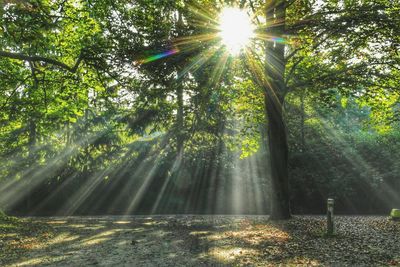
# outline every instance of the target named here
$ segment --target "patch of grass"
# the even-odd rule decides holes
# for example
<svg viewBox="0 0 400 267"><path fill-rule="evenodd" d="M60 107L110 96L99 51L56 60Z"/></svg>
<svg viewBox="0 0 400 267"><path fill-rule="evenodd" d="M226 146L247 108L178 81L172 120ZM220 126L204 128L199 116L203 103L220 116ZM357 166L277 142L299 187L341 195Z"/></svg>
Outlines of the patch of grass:
<svg viewBox="0 0 400 267"><path fill-rule="evenodd" d="M18 218L11 216L9 216L2 211L0 209L0 221L18 221Z"/></svg>
<svg viewBox="0 0 400 267"><path fill-rule="evenodd" d="M20 226L21 222L18 218L6 215L3 211L0 211L0 233L7 232L12 229L13 230L17 229Z"/></svg>
<svg viewBox="0 0 400 267"><path fill-rule="evenodd" d="M6 223L0 223L0 232L2 228L3 229L14 229L18 227L14 224Z"/></svg>

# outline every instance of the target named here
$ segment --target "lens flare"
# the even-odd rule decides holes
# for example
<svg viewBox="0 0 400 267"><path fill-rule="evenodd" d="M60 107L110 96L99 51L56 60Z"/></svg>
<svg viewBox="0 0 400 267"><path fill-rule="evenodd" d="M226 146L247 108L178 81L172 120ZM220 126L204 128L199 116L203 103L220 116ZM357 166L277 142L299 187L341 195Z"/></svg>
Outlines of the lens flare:
<svg viewBox="0 0 400 267"><path fill-rule="evenodd" d="M219 34L221 38L223 43L227 49L230 53L235 55L239 54L242 49L247 45L254 36L254 28L249 17L246 12L240 9L230 7L222 10L219 20Z"/></svg>
<svg viewBox="0 0 400 267"><path fill-rule="evenodd" d="M163 58L177 53L180 51L177 49L171 49L171 50L161 53L157 54L141 60L139 62L140 64L144 64Z"/></svg>
<svg viewBox="0 0 400 267"><path fill-rule="evenodd" d="M270 39L274 42L281 43L285 43L286 41L284 38L280 37L273 37Z"/></svg>

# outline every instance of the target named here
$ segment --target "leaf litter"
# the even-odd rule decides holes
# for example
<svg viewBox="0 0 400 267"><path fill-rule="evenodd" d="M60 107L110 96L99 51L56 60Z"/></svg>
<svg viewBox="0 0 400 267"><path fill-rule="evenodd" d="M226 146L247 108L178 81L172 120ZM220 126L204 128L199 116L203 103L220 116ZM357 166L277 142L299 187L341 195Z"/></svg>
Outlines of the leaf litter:
<svg viewBox="0 0 400 267"><path fill-rule="evenodd" d="M84 266L88 265L117 266L292 266L400 266L400 222L393 221L383 216L335 216L335 235L329 238L325 234L325 216L294 216L290 221L269 221L267 216L191 215L159 215L157 216L123 216L73 217L41 217L20 219L3 216L0 222L0 266L37 266L41 265L56 266Z"/></svg>

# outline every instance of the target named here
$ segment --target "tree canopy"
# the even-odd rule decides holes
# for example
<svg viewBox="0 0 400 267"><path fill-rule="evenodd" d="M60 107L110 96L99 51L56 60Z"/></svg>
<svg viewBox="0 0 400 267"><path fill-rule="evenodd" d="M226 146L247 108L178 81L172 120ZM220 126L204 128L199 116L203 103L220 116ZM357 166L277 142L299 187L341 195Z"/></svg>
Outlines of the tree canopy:
<svg viewBox="0 0 400 267"><path fill-rule="evenodd" d="M322 212L326 196L337 197L343 212L386 212L393 203L399 203L400 139L399 130L400 98L400 1L355 1L345 0L313 1L293 0L255 1L166 0L114 1L46 0L0 2L0 208L23 213L172 213L265 213L271 210L267 204L287 200L285 208L290 215L289 204L294 212ZM238 55L232 55L220 40L218 16L225 7L239 7L250 17L254 25L255 37ZM286 217L277 209L276 216ZM282 197L281 191L288 190L287 195Z"/></svg>

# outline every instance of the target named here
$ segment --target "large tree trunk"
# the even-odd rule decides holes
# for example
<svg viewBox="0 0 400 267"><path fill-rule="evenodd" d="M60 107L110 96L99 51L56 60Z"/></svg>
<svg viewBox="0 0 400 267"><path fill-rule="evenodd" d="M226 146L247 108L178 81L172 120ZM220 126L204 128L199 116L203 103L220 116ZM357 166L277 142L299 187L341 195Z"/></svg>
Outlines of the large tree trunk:
<svg viewBox="0 0 400 267"><path fill-rule="evenodd" d="M180 165L183 158L184 148L184 136L183 132L184 128L184 117L183 94L183 81L179 79L177 79L176 83L177 105L177 109L176 126L177 134L176 138L177 144L177 159ZM178 17L177 27L177 31L178 37L183 36L183 20L181 12L179 12ZM177 76L180 76L179 75L182 70L181 66L179 64L177 67Z"/></svg>
<svg viewBox="0 0 400 267"><path fill-rule="evenodd" d="M305 109L305 95L304 89L301 93L300 98L301 103L300 108L300 113L301 111L300 117L300 121L301 119L300 126L301 148L304 152L305 146Z"/></svg>
<svg viewBox="0 0 400 267"><path fill-rule="evenodd" d="M178 81L177 90L177 116L176 120L177 136L177 156L178 160L182 160L183 155L184 151L184 143L183 126L184 128L183 121L183 115L184 117L183 110L183 91L182 84L178 84L180 83Z"/></svg>
<svg viewBox="0 0 400 267"><path fill-rule="evenodd" d="M288 160L288 149L285 125L283 120L282 107L280 103L272 99L269 94L266 94L265 100L266 110L268 118L268 143L270 155L271 181L271 210L270 219L286 219L290 218L289 190L288 173L288 168L287 164Z"/></svg>
<svg viewBox="0 0 400 267"><path fill-rule="evenodd" d="M283 107L286 90L284 79L285 68L284 47L283 41L270 41L266 42L266 57L265 68L266 76L268 81L265 90L265 106L266 116L268 120L268 140L271 165L271 209L270 218L275 220L278 219L290 219L290 214L288 168L288 148L285 124L283 118ZM274 0L267 5L266 16L268 26L267 34L275 38L282 38L285 28L285 1L281 0Z"/></svg>
<svg viewBox="0 0 400 267"><path fill-rule="evenodd" d="M27 162L30 168L36 164L37 154L36 148L37 136L37 124L36 107L34 101L33 93L38 91L39 83L37 78L34 64L31 62L29 62L33 83L28 92L28 96L31 101L30 116L28 119L28 160ZM33 184L32 178L29 173L25 178L26 182L25 186L27 188L25 193L26 195L26 201L25 206L26 210L26 214L30 213L32 206L32 201L34 188L32 188Z"/></svg>
<svg viewBox="0 0 400 267"><path fill-rule="evenodd" d="M30 115L28 123L29 131L28 139L29 151L29 158L33 161L29 163L35 163L34 160L36 153L35 149L37 138L36 114L36 106L34 102L34 100L33 93L38 91L39 87L39 82L36 75L36 71L33 63L29 62L30 66L32 75L33 83L31 88L29 88L28 95L29 99L32 101L30 105L31 105Z"/></svg>

